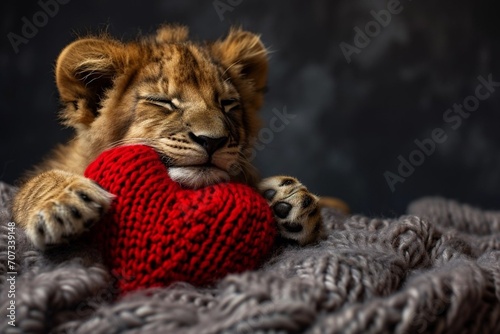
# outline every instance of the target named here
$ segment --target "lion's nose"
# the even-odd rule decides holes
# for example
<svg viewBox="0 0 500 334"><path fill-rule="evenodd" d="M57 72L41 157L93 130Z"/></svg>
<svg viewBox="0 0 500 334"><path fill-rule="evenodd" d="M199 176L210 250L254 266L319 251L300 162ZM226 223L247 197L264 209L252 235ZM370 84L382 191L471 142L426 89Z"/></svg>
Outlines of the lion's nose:
<svg viewBox="0 0 500 334"><path fill-rule="evenodd" d="M190 132L189 137L195 142L201 146L205 149L209 156L222 147L227 143L228 139L228 137L220 137L214 138L202 135L198 136L197 137L194 133Z"/></svg>

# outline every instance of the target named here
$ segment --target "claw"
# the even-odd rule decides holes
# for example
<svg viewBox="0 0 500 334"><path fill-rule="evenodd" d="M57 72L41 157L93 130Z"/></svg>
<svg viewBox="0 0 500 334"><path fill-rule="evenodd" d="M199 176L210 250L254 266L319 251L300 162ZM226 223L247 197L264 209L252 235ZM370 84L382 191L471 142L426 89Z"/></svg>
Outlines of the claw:
<svg viewBox="0 0 500 334"><path fill-rule="evenodd" d="M81 213L76 207L72 206L71 205L70 210L72 215L75 219L79 219L82 218L82 214Z"/></svg>
<svg viewBox="0 0 500 334"><path fill-rule="evenodd" d="M77 193L80 198L85 202L88 203L93 201L92 198L88 197L90 196L86 194L86 193L82 191L78 191Z"/></svg>

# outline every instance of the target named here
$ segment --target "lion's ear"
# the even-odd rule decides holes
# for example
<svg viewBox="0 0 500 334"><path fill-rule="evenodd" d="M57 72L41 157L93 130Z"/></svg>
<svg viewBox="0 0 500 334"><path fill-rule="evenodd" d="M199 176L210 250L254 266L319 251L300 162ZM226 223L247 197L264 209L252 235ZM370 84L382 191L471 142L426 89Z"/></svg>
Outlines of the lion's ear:
<svg viewBox="0 0 500 334"><path fill-rule="evenodd" d="M244 80L251 84L255 92L262 92L266 85L267 80L268 62L267 51L260 39L258 35L237 28L233 28L225 39L217 41L212 45L212 53L223 65L232 77L240 80Z"/></svg>
<svg viewBox="0 0 500 334"><path fill-rule="evenodd" d="M100 103L107 89L112 87L114 78L124 70L127 62L127 53L123 44L109 39L93 38L88 38L75 41L62 50L56 64L56 81L62 103L67 107L62 115L67 125L75 126L80 124L89 125L98 114Z"/></svg>

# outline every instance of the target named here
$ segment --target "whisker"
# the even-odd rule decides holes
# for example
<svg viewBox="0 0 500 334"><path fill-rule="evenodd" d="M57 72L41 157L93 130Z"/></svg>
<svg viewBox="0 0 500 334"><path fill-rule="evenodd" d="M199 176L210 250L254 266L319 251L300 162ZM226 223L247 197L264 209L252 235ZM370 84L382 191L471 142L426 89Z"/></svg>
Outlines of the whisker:
<svg viewBox="0 0 500 334"><path fill-rule="evenodd" d="M222 76L224 76L230 68L236 65L238 65L240 61L239 60L235 62L226 68L222 74Z"/></svg>
<svg viewBox="0 0 500 334"><path fill-rule="evenodd" d="M256 175L256 169L251 163L245 155L240 151L238 151L238 164L239 164L241 168L240 167L241 174L246 184L249 184L253 178L251 176L252 174Z"/></svg>
<svg viewBox="0 0 500 334"><path fill-rule="evenodd" d="M150 139L140 138L125 138L113 142L107 145L106 149L118 147L117 146L132 144L139 144L148 145L151 141Z"/></svg>

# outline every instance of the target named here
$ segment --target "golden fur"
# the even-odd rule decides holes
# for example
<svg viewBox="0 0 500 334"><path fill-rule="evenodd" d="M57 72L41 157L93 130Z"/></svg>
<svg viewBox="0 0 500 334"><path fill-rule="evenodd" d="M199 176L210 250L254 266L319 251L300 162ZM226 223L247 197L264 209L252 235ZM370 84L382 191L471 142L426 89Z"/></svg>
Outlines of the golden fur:
<svg viewBox="0 0 500 334"><path fill-rule="evenodd" d="M238 180L256 187L258 179L246 156L259 129L258 111L262 105L268 70L267 51L257 35L238 29L232 29L226 38L209 43L196 43L188 40L188 30L184 27L167 25L160 28L155 35L134 42L124 43L106 36L82 38L72 43L61 52L56 65L56 81L63 107L61 115L64 124L75 129L75 136L70 142L57 148L49 159L36 168L31 177L21 188L14 202L14 217L38 248L60 243L90 227L108 208L113 196L82 176L85 167L104 150L118 145L140 143L152 146L162 157L173 179L188 187L197 187L229 180ZM261 184L260 188L263 192L273 187L278 195L268 199L271 206L285 199L292 207L288 216L276 219L283 222L282 235L303 244L316 240L321 230L317 198L301 185L282 182L283 177L274 177Z"/></svg>
<svg viewBox="0 0 500 334"><path fill-rule="evenodd" d="M151 145L171 159L170 164L175 165L197 164L199 146L186 136L187 132L212 137L230 137L226 150L215 153L214 158L221 168L232 171L233 178L246 177L255 182L255 176L244 156L236 153L248 150L259 126L258 111L262 104L267 75L267 61L266 50L257 36L234 28L226 39L204 45L187 41L187 28L164 26L154 37L126 44L107 38L89 38L78 40L64 49L59 57L56 67L56 82L65 107L61 114L65 124L75 128L77 133L74 140L68 145L60 147L52 158L43 165L43 169L57 168L81 174L86 165L105 149L117 144L142 142ZM223 112L220 102L235 99L236 108L230 112ZM177 104L174 108L162 104L161 100L167 100Z"/></svg>

